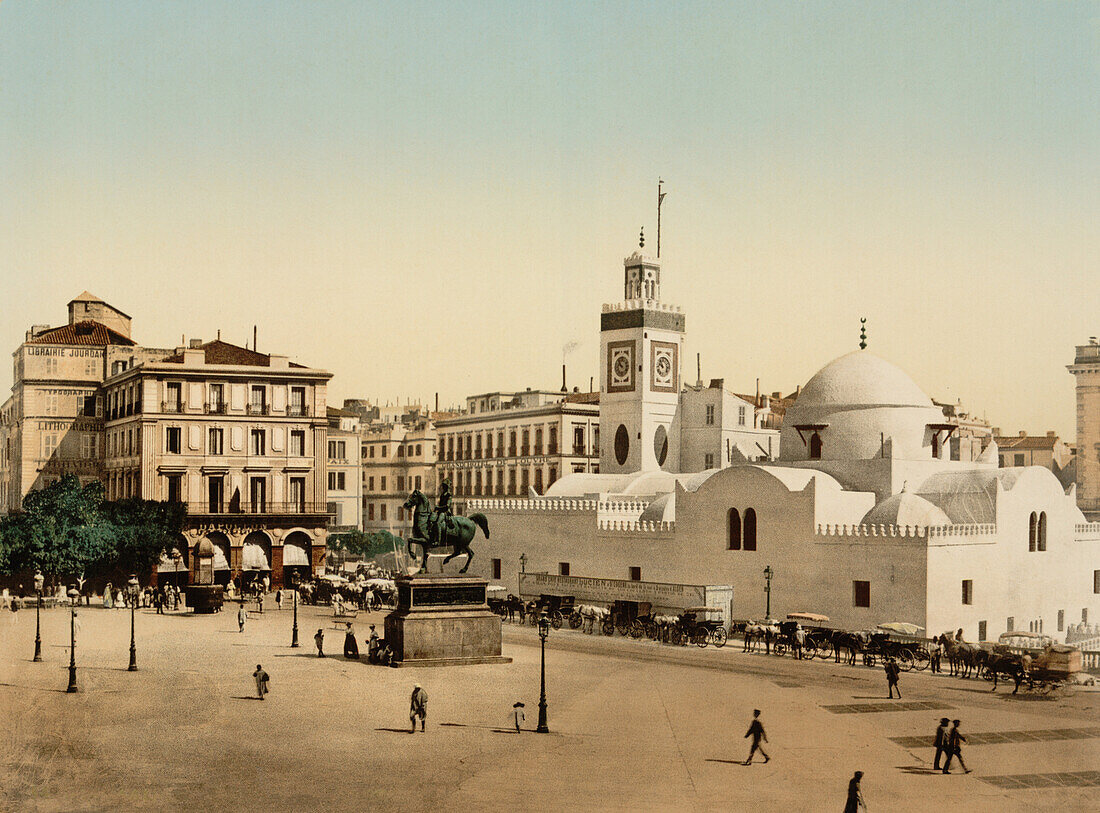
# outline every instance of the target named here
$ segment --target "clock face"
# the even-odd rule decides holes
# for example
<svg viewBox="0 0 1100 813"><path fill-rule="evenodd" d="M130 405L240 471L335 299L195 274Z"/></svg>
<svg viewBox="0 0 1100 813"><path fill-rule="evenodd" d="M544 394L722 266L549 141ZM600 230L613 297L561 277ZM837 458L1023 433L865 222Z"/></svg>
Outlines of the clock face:
<svg viewBox="0 0 1100 813"><path fill-rule="evenodd" d="M634 342L618 342L608 345L608 379L607 384L609 392L625 392L634 390Z"/></svg>
<svg viewBox="0 0 1100 813"><path fill-rule="evenodd" d="M615 359L614 370L616 377L621 378L626 378L629 372L630 366L629 360L625 354L621 354Z"/></svg>
<svg viewBox="0 0 1100 813"><path fill-rule="evenodd" d="M668 379L671 371L671 361L668 356L662 355L656 359L656 370L658 378L663 379Z"/></svg>
<svg viewBox="0 0 1100 813"><path fill-rule="evenodd" d="M675 392L678 386L677 363L677 355L678 347L674 344L666 342L654 342L652 346L651 367L652 382L651 386L654 391L669 392Z"/></svg>

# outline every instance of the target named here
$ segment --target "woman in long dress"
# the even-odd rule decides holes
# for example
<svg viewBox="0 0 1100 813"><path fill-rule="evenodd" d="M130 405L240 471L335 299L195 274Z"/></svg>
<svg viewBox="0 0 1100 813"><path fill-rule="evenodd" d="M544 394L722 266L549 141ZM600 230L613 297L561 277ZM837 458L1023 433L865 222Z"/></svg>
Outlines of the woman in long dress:
<svg viewBox="0 0 1100 813"><path fill-rule="evenodd" d="M103 607L109 610L112 606L113 598L113 587L111 583L107 583L103 592Z"/></svg>
<svg viewBox="0 0 1100 813"><path fill-rule="evenodd" d="M352 623L347 621L344 646L344 655L346 658L359 659L359 653Z"/></svg>

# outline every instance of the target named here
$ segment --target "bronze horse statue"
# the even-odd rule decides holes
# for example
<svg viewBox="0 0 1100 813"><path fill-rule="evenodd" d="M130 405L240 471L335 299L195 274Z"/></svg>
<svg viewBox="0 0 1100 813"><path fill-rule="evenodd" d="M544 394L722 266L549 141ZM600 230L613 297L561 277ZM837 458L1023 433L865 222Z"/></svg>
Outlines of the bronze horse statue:
<svg viewBox="0 0 1100 813"><path fill-rule="evenodd" d="M403 505L404 509L413 511L413 530L411 538L406 541L411 553L411 547L414 543L423 550L421 563L417 573L423 572L426 568L428 551L436 547L451 547L452 551L443 561L443 565L462 553L466 555L466 562L459 572L465 574L473 557L473 551L469 548L478 527L482 530L485 537L489 538L488 520L482 513L475 513L467 517L459 515L448 517L443 526L440 539L435 539L429 517L432 513L427 499L418 489L412 491Z"/></svg>

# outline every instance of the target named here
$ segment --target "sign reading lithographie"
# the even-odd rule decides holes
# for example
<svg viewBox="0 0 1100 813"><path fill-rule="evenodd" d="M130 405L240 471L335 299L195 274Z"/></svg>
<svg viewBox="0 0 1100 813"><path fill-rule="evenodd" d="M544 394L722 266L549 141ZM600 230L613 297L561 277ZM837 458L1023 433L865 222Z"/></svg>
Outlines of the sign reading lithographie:
<svg viewBox="0 0 1100 813"><path fill-rule="evenodd" d="M661 607L683 608L705 604L706 590L704 586L564 576L536 573L521 573L519 577L519 587L521 596L556 595L570 595L581 601L609 602L616 601L628 601L653 604Z"/></svg>
<svg viewBox="0 0 1100 813"><path fill-rule="evenodd" d="M437 606L480 606L486 604L486 589L484 585L460 585L454 586L442 585L418 586L414 585L412 595L412 607Z"/></svg>

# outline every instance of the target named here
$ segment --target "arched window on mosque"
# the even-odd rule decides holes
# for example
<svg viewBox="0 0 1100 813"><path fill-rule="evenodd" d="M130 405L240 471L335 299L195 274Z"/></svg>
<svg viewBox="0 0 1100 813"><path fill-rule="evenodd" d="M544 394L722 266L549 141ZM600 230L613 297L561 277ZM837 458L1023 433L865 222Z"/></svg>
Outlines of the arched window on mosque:
<svg viewBox="0 0 1100 813"><path fill-rule="evenodd" d="M822 451L822 442L819 434L816 430L809 439L809 459L820 459Z"/></svg>
<svg viewBox="0 0 1100 813"><path fill-rule="evenodd" d="M743 526L743 549L747 551L753 551L757 550L757 519L756 514L753 508L749 508L745 510Z"/></svg>
<svg viewBox="0 0 1100 813"><path fill-rule="evenodd" d="M1041 512L1039 515L1037 530L1037 550L1041 552L1047 550L1047 516L1045 512Z"/></svg>
<svg viewBox="0 0 1100 813"><path fill-rule="evenodd" d="M741 517L739 511L735 508L730 508L728 514L728 550L740 550L742 546L742 534Z"/></svg>
<svg viewBox="0 0 1100 813"><path fill-rule="evenodd" d="M1034 552L1037 550L1038 528L1038 517L1036 512L1032 512L1029 517L1028 552Z"/></svg>

